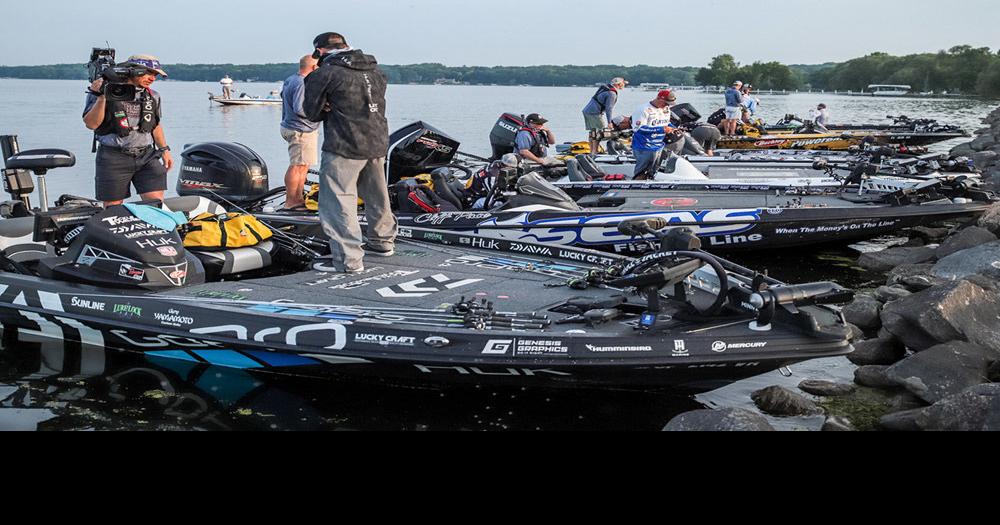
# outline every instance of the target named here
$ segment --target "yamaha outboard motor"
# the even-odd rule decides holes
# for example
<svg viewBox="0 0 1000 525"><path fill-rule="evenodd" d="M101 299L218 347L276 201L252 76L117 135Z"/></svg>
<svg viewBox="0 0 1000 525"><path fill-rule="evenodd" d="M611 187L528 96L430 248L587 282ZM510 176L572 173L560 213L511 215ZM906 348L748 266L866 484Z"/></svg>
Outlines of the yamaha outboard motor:
<svg viewBox="0 0 1000 525"><path fill-rule="evenodd" d="M402 179L430 172L435 168L452 163L460 145L458 141L426 123L419 121L402 128L391 134L387 168L388 182L390 186Z"/></svg>
<svg viewBox="0 0 1000 525"><path fill-rule="evenodd" d="M113 206L94 215L81 227L76 227L61 239L70 239L69 249L60 257L39 260L38 272L41 277L114 288L139 288L153 290L171 289L205 282L204 269L199 259L185 250L180 236L176 230L168 231L160 229L135 216L125 206ZM44 223L47 217L41 216L37 220Z"/></svg>
<svg viewBox="0 0 1000 525"><path fill-rule="evenodd" d="M682 103L674 106L670 108L672 115L671 119L673 123L683 125L692 124L698 121L701 117L700 113L689 103Z"/></svg>
<svg viewBox="0 0 1000 525"><path fill-rule="evenodd" d="M177 185L177 193L182 196L194 195L213 199L217 195L230 201L243 202L258 198L269 191L268 167L262 157L246 146L236 143L211 142L191 145L182 152L182 159Z"/></svg>
<svg viewBox="0 0 1000 525"><path fill-rule="evenodd" d="M516 136L519 130L525 126L525 122L524 117L518 115L507 113L503 113L494 126L490 134L490 142L492 149L492 158L489 160L499 160L503 155L514 152L514 145Z"/></svg>

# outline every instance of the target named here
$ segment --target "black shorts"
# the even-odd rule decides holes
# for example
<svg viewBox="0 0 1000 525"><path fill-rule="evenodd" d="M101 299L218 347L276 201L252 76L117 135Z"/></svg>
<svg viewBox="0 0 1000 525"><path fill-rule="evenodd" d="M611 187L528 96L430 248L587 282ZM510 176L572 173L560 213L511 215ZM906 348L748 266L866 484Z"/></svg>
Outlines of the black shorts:
<svg viewBox="0 0 1000 525"><path fill-rule="evenodd" d="M131 196L130 186L134 186L138 195L156 191L166 191L167 171L161 160L162 154L151 147L137 157L117 149L101 146L97 152L96 161L95 199L103 201L114 201L123 200Z"/></svg>

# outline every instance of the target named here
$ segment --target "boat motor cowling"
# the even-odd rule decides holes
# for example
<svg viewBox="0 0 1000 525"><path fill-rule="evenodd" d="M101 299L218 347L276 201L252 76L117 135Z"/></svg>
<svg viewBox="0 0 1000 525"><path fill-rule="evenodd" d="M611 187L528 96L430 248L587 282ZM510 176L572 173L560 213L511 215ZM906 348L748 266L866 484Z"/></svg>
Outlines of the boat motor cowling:
<svg viewBox="0 0 1000 525"><path fill-rule="evenodd" d="M181 154L182 159L177 185L177 193L182 196L200 196L215 200L219 197L236 202L253 200L266 194L269 189L269 179L266 163L261 156L246 146L236 143L211 142L189 145Z"/></svg>
<svg viewBox="0 0 1000 525"><path fill-rule="evenodd" d="M388 182L390 186L402 179L428 173L439 167L452 164L460 146L459 142L437 129L423 122L418 121L399 129L390 135L390 145L387 168Z"/></svg>
<svg viewBox="0 0 1000 525"><path fill-rule="evenodd" d="M123 206L112 206L89 218L82 226L70 226L70 231L60 237L69 240L69 247L62 256L39 260L38 272L41 277L114 288L137 288L153 290L171 289L205 282L205 271L199 259L185 249L181 238L176 230L162 230L138 218Z"/></svg>

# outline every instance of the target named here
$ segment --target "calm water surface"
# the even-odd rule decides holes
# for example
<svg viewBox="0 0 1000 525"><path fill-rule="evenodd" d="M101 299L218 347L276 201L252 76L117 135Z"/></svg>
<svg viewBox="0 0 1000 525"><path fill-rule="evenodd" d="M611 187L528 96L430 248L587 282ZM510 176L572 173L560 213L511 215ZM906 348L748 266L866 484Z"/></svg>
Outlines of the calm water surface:
<svg viewBox="0 0 1000 525"><path fill-rule="evenodd" d="M693 398L658 392L634 392L480 388L448 389L416 388L335 378L301 378L192 365L97 348L39 340L7 333L0 348L0 430L181 429L526 430L659 429L677 413L701 407L750 406L749 392L778 383L793 387L806 378L850 381L853 371L845 359L828 359L797 365L791 378L772 373ZM421 119L458 138L465 152L485 155L489 150L488 133L501 112L540 113L548 118L559 142L584 139L580 110L593 93L593 88L556 88L393 85L388 91L388 114L391 130ZM92 196L94 161L90 152L91 134L81 123L85 84L78 81L0 80L0 134L18 134L22 150L59 147L76 153L77 166L49 172L49 191L53 198L63 193ZM269 166L272 186L280 185L286 163L285 144L279 136L280 107L222 107L208 103L207 92L219 90L215 83L161 82L156 87L163 97L165 131L179 164L183 145L209 141L241 142L261 154ZM934 118L974 131L993 105L982 101L947 99L877 99L816 94L762 96L762 118L771 123L787 113L804 115L820 101L829 105L835 122L877 122L886 115L905 114L914 118ZM855 251L835 245L797 253L774 253L740 258L740 262L788 281L835 280L848 286L868 287L873 279L854 268ZM721 96L679 92L680 102L690 102L706 116L720 106ZM651 93L627 89L618 107L623 114L651 98ZM778 428L819 428L822 419L771 419ZM262 97L280 84L238 84L237 89ZM169 188L176 183L177 167L170 173ZM935 147L943 152L962 140Z"/></svg>

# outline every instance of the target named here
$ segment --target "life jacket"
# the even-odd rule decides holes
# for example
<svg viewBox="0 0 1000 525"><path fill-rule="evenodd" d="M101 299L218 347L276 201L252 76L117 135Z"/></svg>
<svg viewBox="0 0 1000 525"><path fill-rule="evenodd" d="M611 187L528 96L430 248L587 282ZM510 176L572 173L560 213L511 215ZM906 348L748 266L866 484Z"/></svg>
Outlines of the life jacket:
<svg viewBox="0 0 1000 525"><path fill-rule="evenodd" d="M607 111L607 107L601 103L598 97L604 93L613 92L617 95L619 90L610 85L604 85L600 87L592 98L592 99L597 105L600 109L601 113L605 113Z"/></svg>
<svg viewBox="0 0 1000 525"><path fill-rule="evenodd" d="M717 125L721 124L724 119L725 121L725 108L722 108L710 115L707 120L709 124Z"/></svg>
<svg viewBox="0 0 1000 525"><path fill-rule="evenodd" d="M137 103L134 101L115 101L106 103L106 107L104 119L100 127L95 131L95 135L107 135L114 134L120 137L125 137L132 133L133 129L129 122L127 105ZM140 109L138 132L143 133L150 133L160 124L159 109L159 102L147 89L142 91L138 102Z"/></svg>
<svg viewBox="0 0 1000 525"><path fill-rule="evenodd" d="M526 131L532 136L533 144L529 151L537 157L541 158L546 156L547 142L547 136L542 134L541 135L535 130L529 126L524 126L518 131Z"/></svg>
<svg viewBox="0 0 1000 525"><path fill-rule="evenodd" d="M203 213L191 220L189 224L182 227L184 238L184 247L200 251L217 251L254 246L272 237L272 231L252 215L237 213L232 213L217 215L210 213Z"/></svg>

